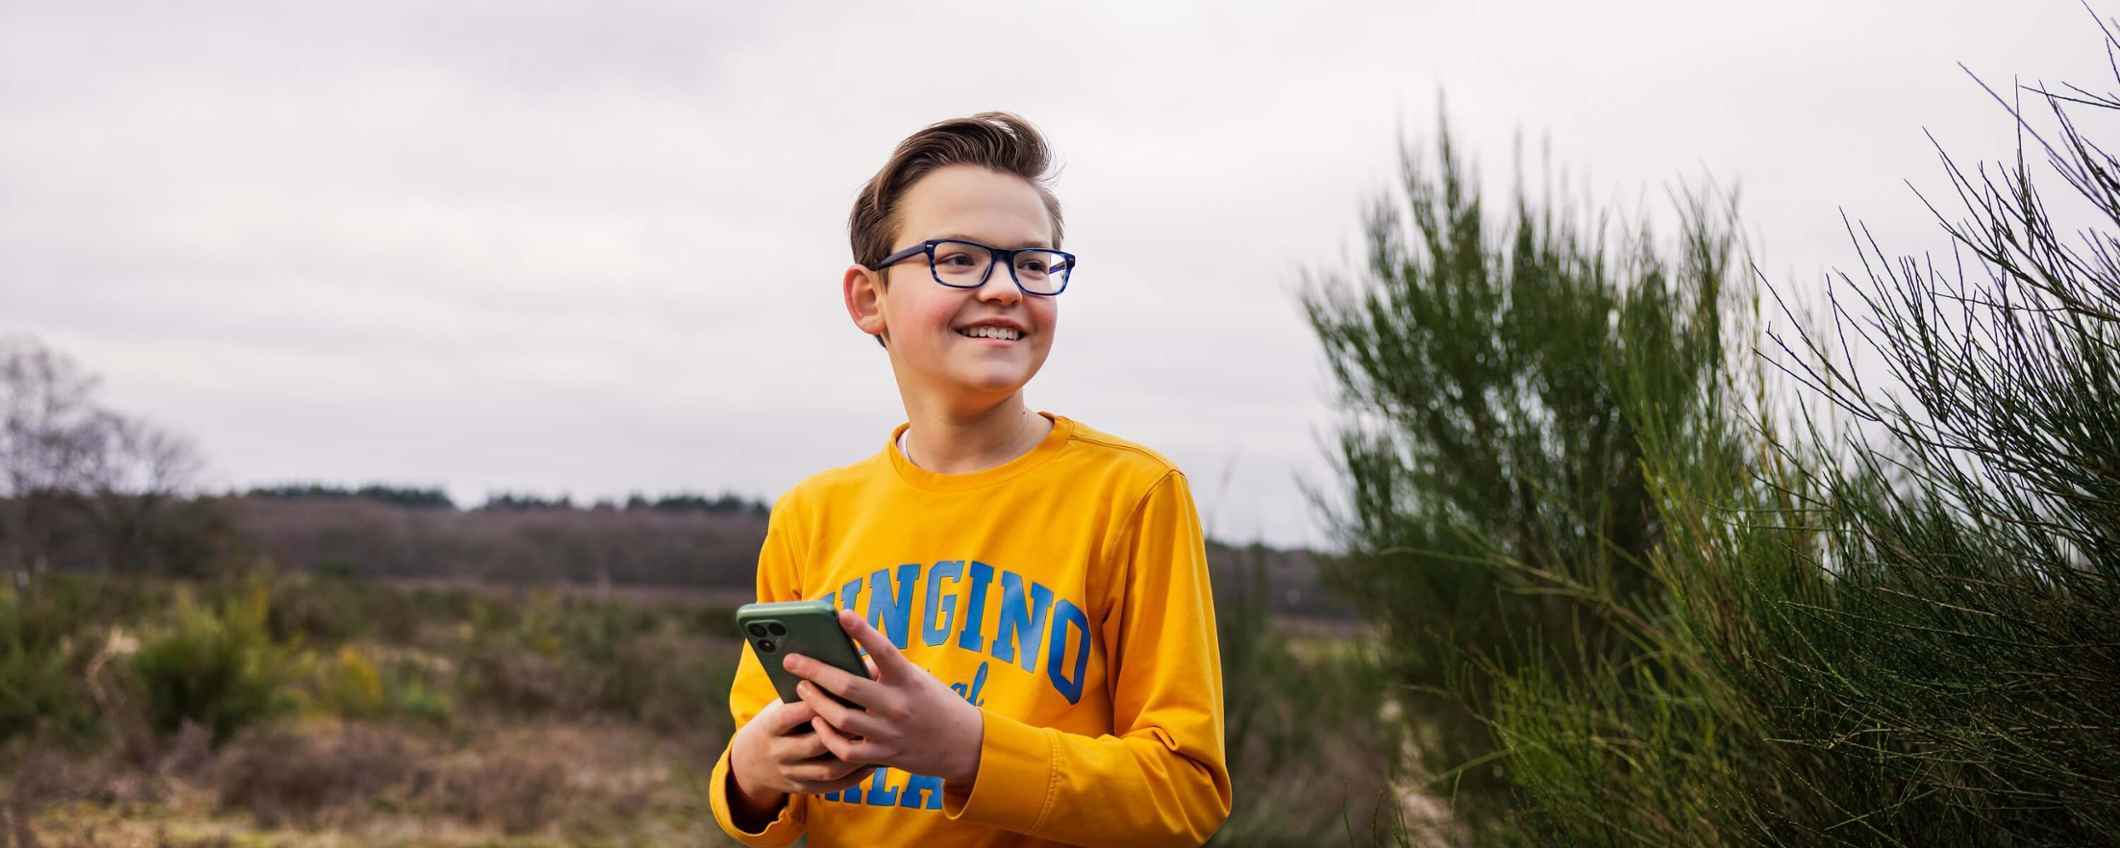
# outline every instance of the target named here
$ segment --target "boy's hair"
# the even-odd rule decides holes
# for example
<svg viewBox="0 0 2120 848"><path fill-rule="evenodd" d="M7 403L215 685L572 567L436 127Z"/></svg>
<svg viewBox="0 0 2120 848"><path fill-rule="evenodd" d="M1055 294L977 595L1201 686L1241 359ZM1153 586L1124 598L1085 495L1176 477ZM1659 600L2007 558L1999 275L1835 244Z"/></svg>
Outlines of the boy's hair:
<svg viewBox="0 0 2120 848"><path fill-rule="evenodd" d="M854 261L868 268L888 256L899 234L898 203L905 191L927 174L946 165L970 164L1022 177L1036 189L1052 221L1052 248L1061 248L1062 218L1059 202L1049 186L1050 149L1044 139L1028 121L1009 112L986 112L937 122L902 140L885 165L861 188L849 219L849 233Z"/></svg>

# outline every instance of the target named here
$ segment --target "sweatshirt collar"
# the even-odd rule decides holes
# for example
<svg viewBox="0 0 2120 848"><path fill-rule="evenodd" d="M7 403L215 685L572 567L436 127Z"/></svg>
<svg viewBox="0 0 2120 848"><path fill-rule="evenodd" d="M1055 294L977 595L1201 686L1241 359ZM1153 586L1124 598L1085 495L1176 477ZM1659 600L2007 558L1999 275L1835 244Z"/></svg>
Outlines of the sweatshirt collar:
<svg viewBox="0 0 2120 848"><path fill-rule="evenodd" d="M1073 433L1075 425L1072 419L1038 409L1038 414L1052 422L1052 426L1044 438L1029 451L997 466L973 472L954 474L944 474L921 468L910 462L898 447L899 437L911 426L909 421L896 425L886 440L885 451L891 465L901 480L914 488L930 491L962 491L994 484L1026 472L1050 460L1067 442Z"/></svg>

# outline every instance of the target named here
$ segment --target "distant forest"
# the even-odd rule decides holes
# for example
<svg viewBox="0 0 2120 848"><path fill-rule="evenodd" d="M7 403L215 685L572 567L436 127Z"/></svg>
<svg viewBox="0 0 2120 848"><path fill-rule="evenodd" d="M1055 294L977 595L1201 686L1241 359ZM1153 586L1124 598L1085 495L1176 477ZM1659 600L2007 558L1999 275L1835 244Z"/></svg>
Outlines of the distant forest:
<svg viewBox="0 0 2120 848"><path fill-rule="evenodd" d="M754 588L756 560L768 523L769 504L730 496L678 494L576 505L569 500L497 493L475 508L460 509L438 488L301 483L190 497L106 495L93 503L73 496L0 497L0 512L41 514L32 569L208 577L265 569L338 578L440 580L511 586L558 584L663 587L747 592ZM1255 593L1274 613L1312 618L1343 619L1349 608L1321 585L1318 558L1308 550L1232 544L1210 539L1206 545L1217 585ZM127 518L116 523L99 518L104 512Z"/></svg>
<svg viewBox="0 0 2120 848"><path fill-rule="evenodd" d="M488 495L485 501L473 509L512 511L589 509L594 510L648 510L664 512L700 512L722 514L745 513L762 517L770 512L770 503L727 492L711 497L698 493L680 492L650 498L638 493L630 494L623 503L605 499L580 507L566 494L553 499L525 493L497 492ZM458 505L441 489L371 483L356 487L307 482L251 487L241 494L249 498L336 500L360 499L413 508L457 509Z"/></svg>
<svg viewBox="0 0 2120 848"><path fill-rule="evenodd" d="M680 495L651 500L636 495L623 504L601 503L586 508L516 496L494 497L477 509L457 510L435 490L314 486L264 489L225 499L236 537L249 557L271 561L278 567L340 577L461 579L493 584L576 583L750 590L753 586L758 551L766 529L768 509L765 503L745 502L732 508L726 500ZM1310 551L1231 545L1210 539L1208 547L1216 581L1251 581L1275 612L1310 617L1340 618L1347 610L1319 584L1318 563ZM1239 551L1256 556L1263 566L1257 574L1238 574Z"/></svg>

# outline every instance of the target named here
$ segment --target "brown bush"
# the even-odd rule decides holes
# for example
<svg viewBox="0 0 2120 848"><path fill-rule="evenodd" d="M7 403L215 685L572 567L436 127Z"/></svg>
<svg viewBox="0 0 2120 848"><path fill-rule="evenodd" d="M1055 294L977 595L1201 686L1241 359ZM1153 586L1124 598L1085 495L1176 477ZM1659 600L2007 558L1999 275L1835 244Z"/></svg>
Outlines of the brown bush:
<svg viewBox="0 0 2120 848"><path fill-rule="evenodd" d="M243 734L229 745L217 767L218 805L224 810L248 811L261 826L271 828L289 825L310 828L356 819L367 804L414 775L417 753L402 735L360 725L343 725L334 732L304 732L281 726Z"/></svg>
<svg viewBox="0 0 2120 848"><path fill-rule="evenodd" d="M562 657L549 656L505 644L479 646L469 652L463 663L465 684L473 697L486 706L519 715L551 713L567 717L577 717L587 712L593 704L601 685L602 670Z"/></svg>
<svg viewBox="0 0 2120 848"><path fill-rule="evenodd" d="M8 846L11 832L18 845L35 844L29 830L33 818L52 806L80 801L100 805L154 803L166 800L171 779L196 771L207 757L208 732L196 725L188 725L175 736L151 738L151 747L140 752L112 747L101 750L86 749L73 742L48 739L20 740L0 747L0 848Z"/></svg>
<svg viewBox="0 0 2120 848"><path fill-rule="evenodd" d="M540 830L548 822L561 818L556 808L563 802L568 770L558 761L505 757L473 767L422 771L414 791L424 801L432 803L437 812L477 825L496 826L511 836Z"/></svg>

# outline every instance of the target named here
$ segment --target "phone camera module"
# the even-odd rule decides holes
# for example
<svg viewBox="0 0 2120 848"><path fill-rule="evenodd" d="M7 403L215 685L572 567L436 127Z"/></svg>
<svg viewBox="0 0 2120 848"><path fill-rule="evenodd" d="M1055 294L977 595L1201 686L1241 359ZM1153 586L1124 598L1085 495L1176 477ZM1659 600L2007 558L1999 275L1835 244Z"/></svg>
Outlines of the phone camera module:
<svg viewBox="0 0 2120 848"><path fill-rule="evenodd" d="M747 630L754 638L765 638L768 634L767 628L760 624L755 623L748 625Z"/></svg>
<svg viewBox="0 0 2120 848"><path fill-rule="evenodd" d="M777 622L769 622L766 626L772 636L779 637L786 635L786 630L783 625Z"/></svg>
<svg viewBox="0 0 2120 848"><path fill-rule="evenodd" d="M758 643L759 649L765 653L773 653L776 649L776 643L770 639L760 639Z"/></svg>

